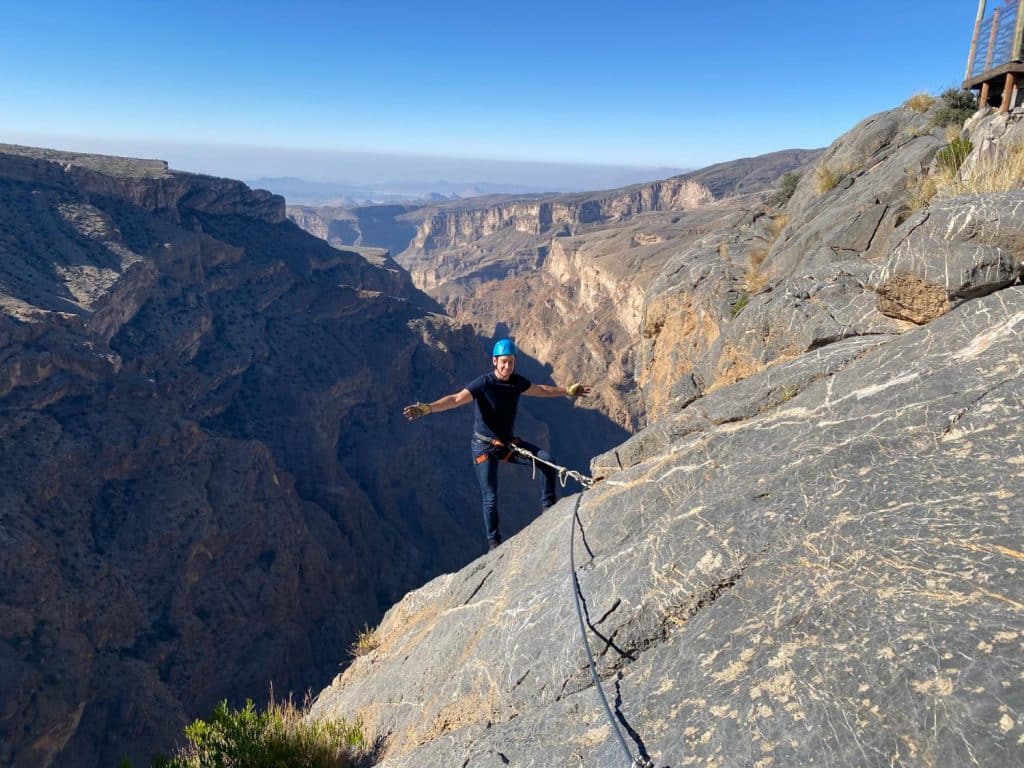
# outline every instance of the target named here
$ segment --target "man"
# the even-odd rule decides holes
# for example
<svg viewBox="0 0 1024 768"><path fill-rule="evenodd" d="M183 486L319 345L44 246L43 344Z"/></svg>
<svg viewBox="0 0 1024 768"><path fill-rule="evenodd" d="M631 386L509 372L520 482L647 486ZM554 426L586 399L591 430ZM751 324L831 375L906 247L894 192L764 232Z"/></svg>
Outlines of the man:
<svg viewBox="0 0 1024 768"><path fill-rule="evenodd" d="M501 339L494 346L492 352L493 372L477 377L458 392L429 403L417 403L405 407L402 414L410 420L465 405L474 399L477 405L471 449L482 496L482 506L489 547L491 551L501 543L497 505L497 482L499 461L531 465L531 460L518 454L507 446L514 444L549 462L553 460L548 451L514 437L514 424L520 395L543 397L577 397L590 395L591 387L576 383L567 388L532 383L516 372L516 348L511 339ZM557 473L551 467L537 463L542 476L541 508L546 509L555 503Z"/></svg>

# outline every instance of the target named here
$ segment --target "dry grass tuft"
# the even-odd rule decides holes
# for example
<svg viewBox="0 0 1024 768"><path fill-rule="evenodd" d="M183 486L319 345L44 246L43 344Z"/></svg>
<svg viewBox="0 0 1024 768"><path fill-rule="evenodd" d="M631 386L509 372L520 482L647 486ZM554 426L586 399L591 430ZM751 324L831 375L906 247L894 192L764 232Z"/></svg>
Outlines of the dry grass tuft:
<svg viewBox="0 0 1024 768"><path fill-rule="evenodd" d="M758 272L756 267L752 267L745 272L745 282L748 294L753 295L761 292L767 283L767 278Z"/></svg>
<svg viewBox="0 0 1024 768"><path fill-rule="evenodd" d="M925 207L935 198L947 198L971 194L989 194L1024 188L1024 145L980 158L972 164L964 164L965 154L964 149L970 144L964 140L956 138L951 145L948 160L939 162L934 172L922 177L909 189L908 208L913 211Z"/></svg>
<svg viewBox="0 0 1024 768"><path fill-rule="evenodd" d="M914 94L904 102L903 107L919 113L924 113L935 103L936 99L932 96L925 92L920 92Z"/></svg>
<svg viewBox="0 0 1024 768"><path fill-rule="evenodd" d="M955 124L945 126L944 131L945 142L950 143L956 140L960 137L962 131L961 127Z"/></svg>
<svg viewBox="0 0 1024 768"><path fill-rule="evenodd" d="M824 194L835 187L838 183L841 177L839 171L831 165L822 165L815 168L814 175L815 190L819 195Z"/></svg>
<svg viewBox="0 0 1024 768"><path fill-rule="evenodd" d="M832 164L825 164L817 166L814 173L815 190L820 195L825 193L837 186L840 180L858 168L858 162L851 160L847 160L836 165Z"/></svg>
<svg viewBox="0 0 1024 768"><path fill-rule="evenodd" d="M1024 146L1018 146L1007 151L996 153L980 158L973 164L962 167L957 173L952 168L941 167L937 173L933 174L937 197L954 197L960 195L994 193L1024 188Z"/></svg>
<svg viewBox="0 0 1024 768"><path fill-rule="evenodd" d="M376 628L371 628L367 625L364 625L364 629L358 634L356 641L350 646L350 652L353 657L359 657L368 654L380 646L380 642Z"/></svg>
<svg viewBox="0 0 1024 768"><path fill-rule="evenodd" d="M768 255L768 249L763 247L750 248L749 255L751 269L758 270Z"/></svg>
<svg viewBox="0 0 1024 768"><path fill-rule="evenodd" d="M909 211L917 211L927 206L935 196L937 192L937 186L933 175L924 175L918 179L909 189L907 204Z"/></svg>
<svg viewBox="0 0 1024 768"><path fill-rule="evenodd" d="M730 313L732 318L735 319L749 303L750 297L747 292L740 293L735 302L730 305Z"/></svg>
<svg viewBox="0 0 1024 768"><path fill-rule="evenodd" d="M778 239L781 233L790 222L790 218L788 213L781 213L772 219L768 229L769 239L770 243Z"/></svg>

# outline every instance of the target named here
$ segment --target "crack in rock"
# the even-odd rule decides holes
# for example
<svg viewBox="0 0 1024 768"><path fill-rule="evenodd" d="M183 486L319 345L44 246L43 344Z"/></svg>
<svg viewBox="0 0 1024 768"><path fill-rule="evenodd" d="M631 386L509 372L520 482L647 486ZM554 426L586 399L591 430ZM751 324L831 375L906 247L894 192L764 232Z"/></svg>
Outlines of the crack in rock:
<svg viewBox="0 0 1024 768"><path fill-rule="evenodd" d="M493 569L487 572L479 583L469 596L463 603L463 606L468 605L469 603L476 595L480 590L484 584L493 573Z"/></svg>

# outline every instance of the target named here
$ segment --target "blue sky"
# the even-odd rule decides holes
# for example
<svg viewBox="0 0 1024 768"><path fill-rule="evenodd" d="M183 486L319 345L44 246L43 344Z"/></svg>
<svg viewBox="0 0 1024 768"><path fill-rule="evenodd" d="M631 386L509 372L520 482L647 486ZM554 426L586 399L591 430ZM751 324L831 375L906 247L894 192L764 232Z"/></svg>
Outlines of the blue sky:
<svg viewBox="0 0 1024 768"><path fill-rule="evenodd" d="M898 105L915 91L939 91L962 81L977 3L973 1L818 3L807 2L653 3L559 2L316 2L292 5L280 2L0 2L0 140L87 149L100 140L106 152L121 146L226 145L556 162L692 167L784 148L825 146L866 115Z"/></svg>

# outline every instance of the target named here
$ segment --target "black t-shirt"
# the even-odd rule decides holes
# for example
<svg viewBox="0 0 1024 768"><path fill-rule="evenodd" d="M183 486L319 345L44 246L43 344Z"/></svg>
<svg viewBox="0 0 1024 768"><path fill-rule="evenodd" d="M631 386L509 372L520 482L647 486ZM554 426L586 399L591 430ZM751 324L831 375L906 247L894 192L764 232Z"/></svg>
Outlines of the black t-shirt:
<svg viewBox="0 0 1024 768"><path fill-rule="evenodd" d="M502 381L492 372L479 376L464 386L472 394L477 406L474 425L475 433L505 441L510 440L514 435L514 423L520 394L531 386L531 382L517 373L513 373L508 381Z"/></svg>

